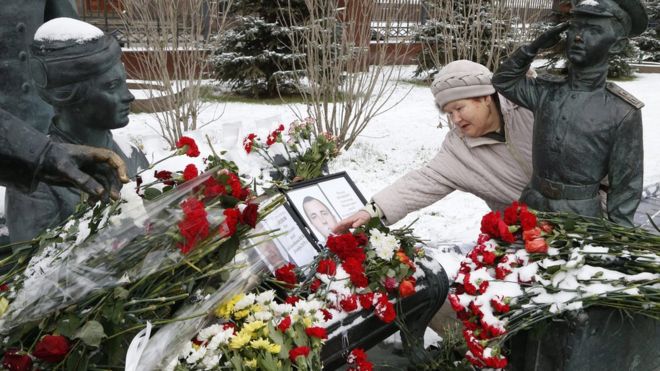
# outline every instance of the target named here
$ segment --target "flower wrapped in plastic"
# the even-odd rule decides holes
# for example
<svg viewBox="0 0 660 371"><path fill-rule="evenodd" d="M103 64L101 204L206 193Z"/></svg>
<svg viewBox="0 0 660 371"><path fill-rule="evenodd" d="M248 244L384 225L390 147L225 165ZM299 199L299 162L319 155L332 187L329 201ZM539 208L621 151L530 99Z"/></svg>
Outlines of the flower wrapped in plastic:
<svg viewBox="0 0 660 371"><path fill-rule="evenodd" d="M154 194L152 184L142 186L128 185L123 194L124 200L107 205L98 205L72 217L63 225L47 232L35 240L14 246L13 253L0 263L6 272L0 278L4 289L0 291L0 332L7 335L3 348L34 348L44 334L56 333L71 341L70 352L60 361L84 368L94 364L121 366L131 338L149 322L155 326L169 323L182 307L210 299L221 300L209 294L219 290L237 264L231 264L243 239L251 232L260 217L278 205L279 200L260 208L250 195L249 189L238 177L235 166L214 156L208 156L209 171L199 175L189 167L174 176L174 184L147 203L138 195ZM35 244L39 251L32 256Z"/></svg>
<svg viewBox="0 0 660 371"><path fill-rule="evenodd" d="M461 263L455 282L454 292L447 297L464 326L462 334L468 349L464 357L475 367L504 368L509 363L504 347L505 341L522 329L527 329L544 320L593 306L623 309L655 319L660 318L660 306L658 302L658 286L660 282L660 237L639 229L626 228L604 220L559 213L538 213L528 209L525 205L515 202L502 213L498 211L488 213L482 218L481 231L477 244Z"/></svg>

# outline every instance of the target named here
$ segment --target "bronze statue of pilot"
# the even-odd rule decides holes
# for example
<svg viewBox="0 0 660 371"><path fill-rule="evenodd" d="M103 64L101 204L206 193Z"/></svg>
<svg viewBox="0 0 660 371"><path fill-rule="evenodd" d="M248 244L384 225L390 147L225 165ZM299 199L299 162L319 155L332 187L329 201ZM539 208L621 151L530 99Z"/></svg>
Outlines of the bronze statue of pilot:
<svg viewBox="0 0 660 371"><path fill-rule="evenodd" d="M69 0L1 0L0 5L0 108L40 131L46 133L53 113L52 107L42 100L31 83L28 62L30 44L38 27L46 21L59 17L77 18L76 9Z"/></svg>
<svg viewBox="0 0 660 371"><path fill-rule="evenodd" d="M49 136L54 142L75 144L109 149L118 154L126 165L128 177L134 177L140 168L146 169L150 166L143 153L134 146L122 148L114 141L111 130L124 127L128 124L129 105L134 99L127 86L125 70L121 61L121 49L114 37L87 23L69 18L57 18L45 23L38 29L31 47L30 67L33 84L41 97L54 107L55 113L49 128ZM8 189L6 196L7 224L12 242L32 239L45 229L60 224L74 213L77 205L82 201L80 190L73 187L42 184L30 195ZM74 29L80 34L59 33L60 29Z"/></svg>
<svg viewBox="0 0 660 371"><path fill-rule="evenodd" d="M648 17L640 0L578 0L574 2L570 21L554 27L529 44L518 49L503 63L493 77L492 83L500 93L512 101L533 111L535 115L533 146L533 177L521 196L521 200L538 211L568 211L597 218L603 216L599 189L602 183L607 184L607 218L622 225L632 226L633 216L640 202L643 183L643 146L641 110L643 104L618 86L606 81L608 69L608 54L622 51L627 37L641 34L647 27ZM566 55L568 62L568 77L527 77L526 72L539 50L553 46L559 42L562 31L566 31Z"/></svg>

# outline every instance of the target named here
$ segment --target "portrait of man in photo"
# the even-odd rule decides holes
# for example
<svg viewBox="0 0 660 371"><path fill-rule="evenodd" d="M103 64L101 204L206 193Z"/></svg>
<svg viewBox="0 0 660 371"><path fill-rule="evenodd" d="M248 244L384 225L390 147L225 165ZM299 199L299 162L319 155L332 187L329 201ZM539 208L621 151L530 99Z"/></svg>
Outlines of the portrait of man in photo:
<svg viewBox="0 0 660 371"><path fill-rule="evenodd" d="M325 242L330 234L331 234L334 227L338 222L337 218L327 205L323 202L316 198L311 196L306 196L303 200L302 204L304 213L306 218L318 234L317 236L321 242Z"/></svg>

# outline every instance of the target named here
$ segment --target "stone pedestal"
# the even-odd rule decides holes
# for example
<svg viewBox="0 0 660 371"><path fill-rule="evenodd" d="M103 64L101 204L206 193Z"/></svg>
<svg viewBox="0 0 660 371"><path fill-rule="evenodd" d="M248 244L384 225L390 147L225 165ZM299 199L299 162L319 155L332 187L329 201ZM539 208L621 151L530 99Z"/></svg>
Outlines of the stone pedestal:
<svg viewBox="0 0 660 371"><path fill-rule="evenodd" d="M625 371L647 371L660 370L660 321L640 315L634 315L618 310L601 307L593 307L579 312L566 315L566 321L548 321L531 330L516 336L509 344L511 365L510 370L517 371L602 371L608 370Z"/></svg>

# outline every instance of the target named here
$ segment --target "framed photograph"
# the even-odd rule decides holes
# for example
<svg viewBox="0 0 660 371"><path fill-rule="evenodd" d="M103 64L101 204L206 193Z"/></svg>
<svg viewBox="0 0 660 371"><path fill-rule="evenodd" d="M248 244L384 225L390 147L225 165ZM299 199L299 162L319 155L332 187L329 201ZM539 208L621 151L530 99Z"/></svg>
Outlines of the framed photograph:
<svg viewBox="0 0 660 371"><path fill-rule="evenodd" d="M308 231L320 245L324 245L333 228L340 220L353 214L363 207L366 200L345 171L312 180L295 184L285 193L290 206L304 223Z"/></svg>
<svg viewBox="0 0 660 371"><path fill-rule="evenodd" d="M283 265L290 262L294 263L299 266L308 264L313 260L317 253L317 247L314 241L304 231L303 226L296 220L297 216L288 208L284 204L274 210L261 221L257 225L254 232L256 234L269 233L261 236L253 237L250 242L256 244L255 250L261 259L272 272Z"/></svg>

